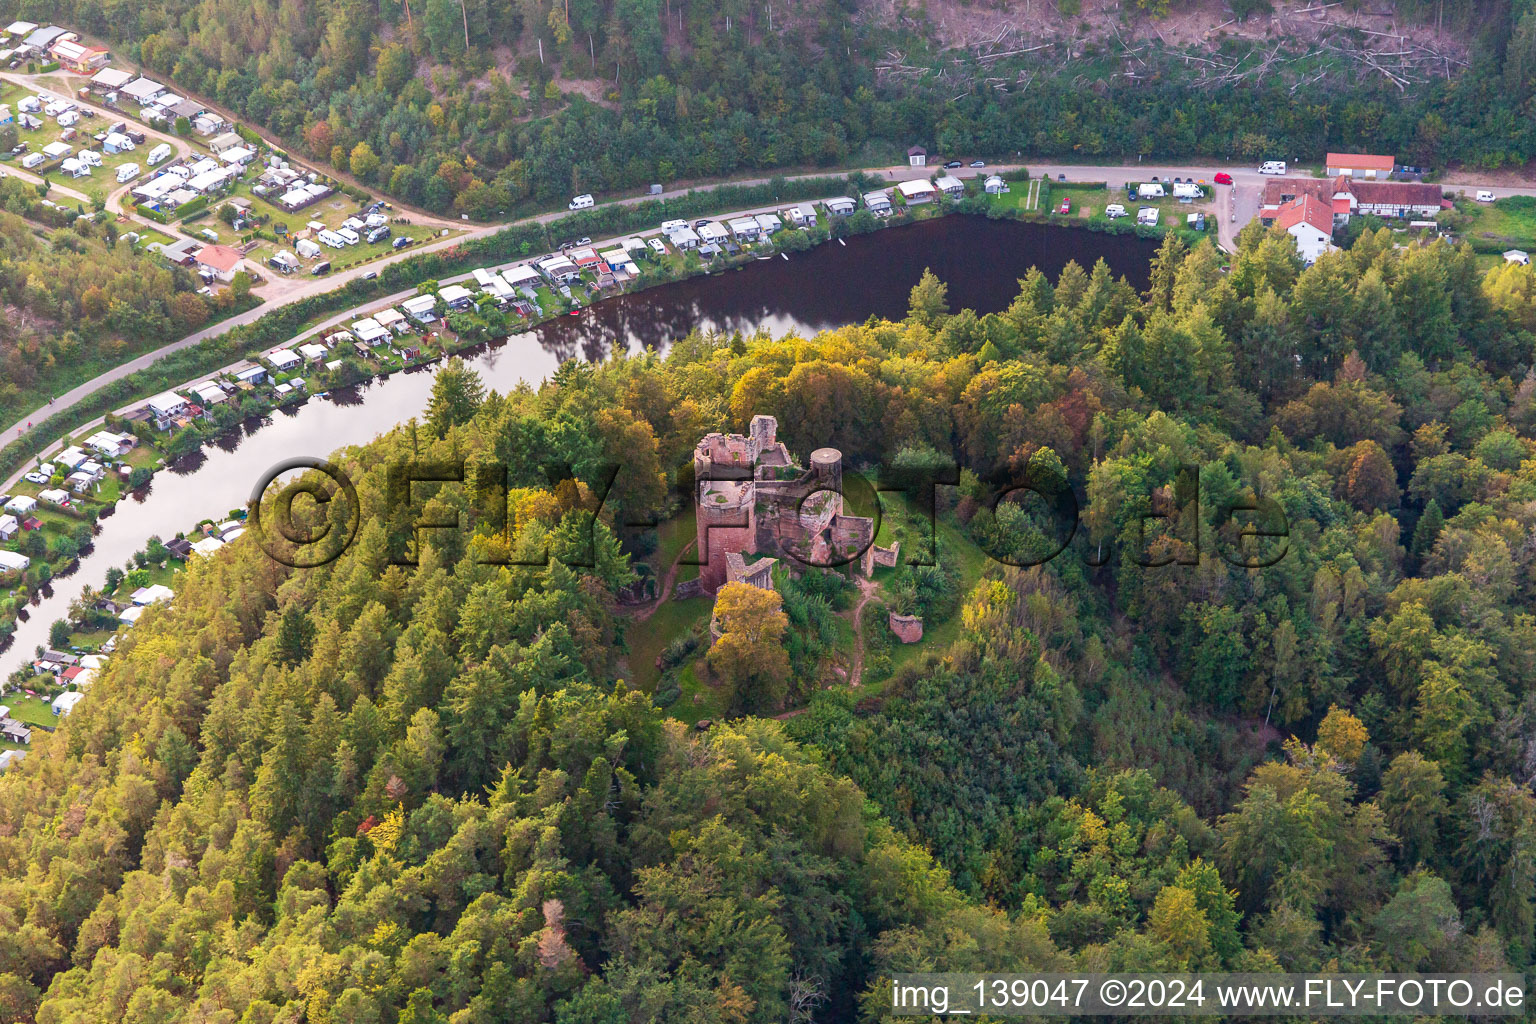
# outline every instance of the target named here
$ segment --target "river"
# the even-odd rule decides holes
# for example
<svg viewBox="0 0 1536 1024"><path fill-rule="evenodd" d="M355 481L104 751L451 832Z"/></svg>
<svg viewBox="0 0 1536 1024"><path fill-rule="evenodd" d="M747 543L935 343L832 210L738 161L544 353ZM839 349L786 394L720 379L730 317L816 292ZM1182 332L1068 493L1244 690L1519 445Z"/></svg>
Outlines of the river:
<svg viewBox="0 0 1536 1024"><path fill-rule="evenodd" d="M1017 294L1017 280L1035 265L1053 279L1070 259L1089 269L1100 258L1139 289L1147 287L1155 241L1038 224L950 215L828 244L790 258L756 261L739 270L674 283L596 303L579 317L562 317L480 351L468 359L490 388L502 391L546 378L566 358L601 359L621 340L629 349L660 348L693 330L803 335L876 317L904 317L910 290L927 267L948 284L950 308L992 312L1005 308ZM114 513L102 521L92 549L69 576L60 578L17 626L13 644L0 657L0 680L30 660L36 647L47 644L49 624L64 616L83 585L100 586L109 566L123 566L152 534L168 540L206 516L222 520L226 512L244 505L255 482L273 464L295 455L324 456L337 448L365 443L426 408L434 374L425 369L400 373L275 412L209 444L203 451L157 473L149 485L119 502Z"/></svg>

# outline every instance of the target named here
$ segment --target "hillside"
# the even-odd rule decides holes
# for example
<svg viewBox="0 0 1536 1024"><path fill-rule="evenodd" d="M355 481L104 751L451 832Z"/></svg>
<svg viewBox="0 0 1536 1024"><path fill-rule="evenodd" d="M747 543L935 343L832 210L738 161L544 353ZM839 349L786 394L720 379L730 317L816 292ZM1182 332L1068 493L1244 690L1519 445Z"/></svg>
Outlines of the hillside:
<svg viewBox="0 0 1536 1024"><path fill-rule="evenodd" d="M251 5L224 0L158 0L124 9L91 0L72 0L48 15L102 38L122 53L369 185L431 211L491 219L560 203L576 192L607 192L782 168L895 161L914 141L956 155L1096 158L1316 156L1328 148L1383 150L1431 164L1520 165L1536 154L1536 138L1509 119L1536 86L1536 20L1502 2L1331 4L1098 2L896 4L889 0L700 3L695 0L428 0L412 4Z"/></svg>
<svg viewBox="0 0 1536 1024"><path fill-rule="evenodd" d="M423 419L337 457L359 489L356 542L334 563L295 571L266 556L255 530L175 578L175 601L146 610L75 711L0 779L0 1019L56 1024L204 1020L231 1024L880 1020L890 970L1525 970L1536 947L1532 759L1535 746L1536 310L1532 269L1509 264L1480 279L1468 249L1397 247L1385 228L1302 271L1287 237L1251 228L1232 262L1168 236L1145 293L1071 263L1054 283L1032 272L1004 313L954 312L931 274L912 291L911 315L794 339L690 337L659 356L565 365L540 388L490 395L457 363L443 368ZM960 464L960 487L941 492L939 564L879 569L869 591L934 629L912 658L870 633L862 679L843 677L852 581L835 572L722 588L722 640L710 647L705 617L638 619L618 601L659 538L615 525L687 513L696 440L771 414L795 457L835 442L852 466ZM389 501L394 464L502 464L506 487L418 489L413 510ZM1080 527L1054 560L1063 525L1049 504L995 503L985 483L1010 468L1080 505ZM646 630L666 630L665 674L654 695L630 689L619 666ZM1241 504L1286 521L1279 558L1234 536L1228 516ZM949 562L956 543L991 553L972 584ZM625 468L594 525L590 489L613 463ZM698 723L684 689L715 702L728 722ZM572 466L583 487L543 476L547 460ZM911 522L897 534L909 556L929 546ZM347 522L347 499L310 514ZM415 533L416 518L464 525Z"/></svg>

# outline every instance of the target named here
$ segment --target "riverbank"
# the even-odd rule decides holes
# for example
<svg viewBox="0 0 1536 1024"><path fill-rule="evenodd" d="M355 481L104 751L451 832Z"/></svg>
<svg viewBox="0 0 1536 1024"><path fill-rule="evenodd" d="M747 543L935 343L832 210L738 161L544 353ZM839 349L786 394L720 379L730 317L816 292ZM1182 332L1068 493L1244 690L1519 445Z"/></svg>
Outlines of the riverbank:
<svg viewBox="0 0 1536 1024"><path fill-rule="evenodd" d="M1155 239L1110 242L1103 233L1058 230L1046 217L1015 224L1013 218L953 217L956 206L931 205L876 223L870 234L857 234L852 217L838 237L785 260L746 258L698 272L678 273L588 306L579 317L552 314L507 340L484 343L448 332L441 335L448 349L423 353L410 367L419 371L448 351L463 353L489 386L505 391L522 383L536 384L569 357L605 358L618 348L660 348L696 329L709 333L809 334L876 316L896 319L905 314L909 289L928 267L950 282L951 304L984 312L1005 307L1017 291L1017 280L1033 265L1054 277L1069 259L1089 268L1102 257L1137 288L1144 287ZM194 451L175 457L164 448L173 437L153 433L134 450L158 469L149 483L127 495L99 525L94 550L82 554L76 574L92 583L134 553L148 536L172 537L192 507L217 514L244 505L252 482L273 463L298 453L322 456L351 444L364 443L426 406L433 376L428 372L396 372L368 377L321 398L322 378L309 371L306 392L288 392L283 402L222 432L204 427ZM16 636L25 651L46 640L46 624L69 610L58 572L52 583L29 597L40 597ZM376 308L416 293L414 288L314 322L290 344L330 332Z"/></svg>

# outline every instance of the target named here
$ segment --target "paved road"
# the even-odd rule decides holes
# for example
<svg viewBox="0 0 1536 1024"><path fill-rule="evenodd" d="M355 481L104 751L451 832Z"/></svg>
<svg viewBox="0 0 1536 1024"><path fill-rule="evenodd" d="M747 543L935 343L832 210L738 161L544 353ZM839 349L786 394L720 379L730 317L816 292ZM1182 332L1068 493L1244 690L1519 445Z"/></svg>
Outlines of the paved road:
<svg viewBox="0 0 1536 1024"><path fill-rule="evenodd" d="M500 223L477 227L466 234L438 240L322 278L294 278L294 285L281 296L218 324L144 354L58 396L52 406L41 407L11 425L0 438L10 439L29 422L37 422L78 402L106 384L150 365L160 358L253 321L281 305L333 289L365 273L376 272L385 265L426 252L435 251L498 232L513 225ZM1070 181L1103 181L1112 189L1156 175L1163 178L1191 176L1211 181L1219 170L1233 175L1234 186L1217 186L1215 208L1221 212L1229 189L1236 191L1236 218L1218 216L1220 241L1230 249L1237 230L1258 213L1258 197L1267 178L1251 167L1230 165L1094 165L1030 163L1030 170L1037 175L1066 175ZM706 191L730 185L759 185L774 179L772 175L669 190L659 196L643 195L621 199L605 205L631 205L659 198L677 198L694 191ZM937 173L936 165L918 169L903 166L864 168L861 172L895 181ZM959 177L973 177L1016 168L1017 164L998 164L979 169L967 167L949 171ZM1536 187L1489 186L1497 197L1536 193ZM566 211L553 211L512 223L546 223L567 215ZM361 310L381 303L371 302L327 320L330 326L355 318ZM791 176L786 181L823 177L833 173L859 173L849 170L840 172L817 172ZM1485 187L1469 182L1443 186L1449 189L1471 189ZM412 294L407 292L389 300L394 301ZM467 274L449 280L463 280Z"/></svg>

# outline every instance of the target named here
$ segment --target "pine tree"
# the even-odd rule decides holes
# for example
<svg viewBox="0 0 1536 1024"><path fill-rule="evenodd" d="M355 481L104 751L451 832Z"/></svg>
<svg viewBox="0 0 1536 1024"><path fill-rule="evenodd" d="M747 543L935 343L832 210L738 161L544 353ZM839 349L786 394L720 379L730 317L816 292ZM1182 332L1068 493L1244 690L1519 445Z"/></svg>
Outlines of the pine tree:
<svg viewBox="0 0 1536 1024"><path fill-rule="evenodd" d="M437 437L445 436L450 428L467 422L484 401L485 389L480 377L460 359L454 358L445 363L435 379L427 412L428 425Z"/></svg>
<svg viewBox="0 0 1536 1024"><path fill-rule="evenodd" d="M1418 557L1423 557L1432 549L1436 540L1444 525L1444 516L1437 501L1432 497L1427 504L1415 528L1411 544L1413 554Z"/></svg>

